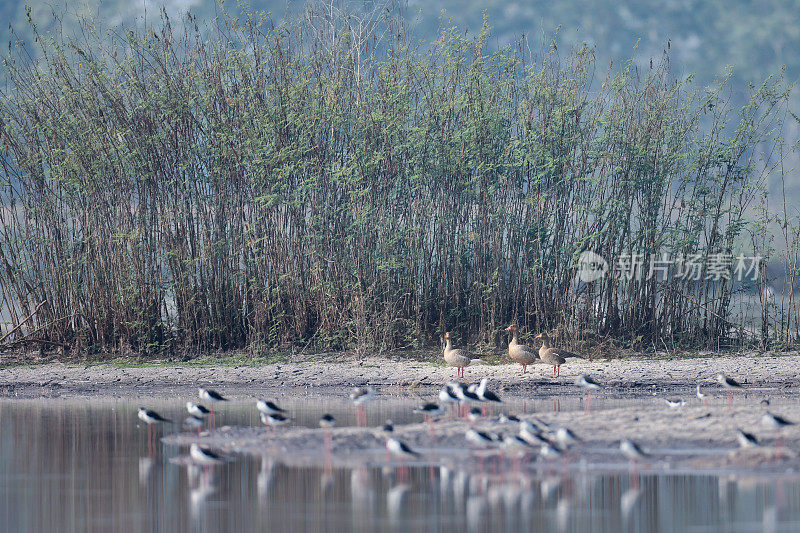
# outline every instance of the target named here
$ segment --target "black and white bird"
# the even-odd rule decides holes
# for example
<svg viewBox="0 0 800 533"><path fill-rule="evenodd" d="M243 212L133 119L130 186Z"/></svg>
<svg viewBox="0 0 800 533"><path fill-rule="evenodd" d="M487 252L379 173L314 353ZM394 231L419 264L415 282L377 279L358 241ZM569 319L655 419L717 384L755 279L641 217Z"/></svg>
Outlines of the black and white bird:
<svg viewBox="0 0 800 533"><path fill-rule="evenodd" d="M703 402L704 405L707 405L707 399L710 395L701 391L701 384L697 382L696 389L696 397L697 397L699 401Z"/></svg>
<svg viewBox="0 0 800 533"><path fill-rule="evenodd" d="M526 420L520 423L518 435L531 445L538 445L549 444L549 439L530 422Z"/></svg>
<svg viewBox="0 0 800 533"><path fill-rule="evenodd" d="M761 420L762 425L774 429L781 429L787 426L795 425L795 423L788 420L781 416L771 413L768 411L762 415Z"/></svg>
<svg viewBox="0 0 800 533"><path fill-rule="evenodd" d="M186 406L187 412L191 415L198 418L205 419L209 414L209 409L204 406L200 404L196 404L190 401L186 401Z"/></svg>
<svg viewBox="0 0 800 533"><path fill-rule="evenodd" d="M218 402L229 401L224 397L221 394L214 390L202 388L198 388L198 394L201 399L210 403L213 405L214 403Z"/></svg>
<svg viewBox="0 0 800 533"><path fill-rule="evenodd" d="M411 449L408 445L393 437L389 437L386 441L386 447L389 452L396 457L404 459L421 457L419 453Z"/></svg>
<svg viewBox="0 0 800 533"><path fill-rule="evenodd" d="M737 441L741 449L742 448L749 448L756 447L760 445L755 435L751 433L746 432L741 429L737 429L736 432Z"/></svg>
<svg viewBox="0 0 800 533"><path fill-rule="evenodd" d="M480 431L470 428L465 433L465 437L468 442L475 444L482 447L489 446L494 444L496 440L495 436L486 432Z"/></svg>
<svg viewBox="0 0 800 533"><path fill-rule="evenodd" d="M555 459L563 456L563 451L556 446L550 443L545 443L540 446L540 455L546 459Z"/></svg>
<svg viewBox="0 0 800 533"><path fill-rule="evenodd" d="M204 423L204 419L191 414L190 416L185 419L183 423L183 427L188 430L192 431L196 430L199 434L202 428Z"/></svg>
<svg viewBox="0 0 800 533"><path fill-rule="evenodd" d="M355 387L350 391L349 397L355 406L361 405L373 399L375 395L375 390L369 386L364 387Z"/></svg>
<svg viewBox="0 0 800 533"><path fill-rule="evenodd" d="M557 428L555 435L555 439L561 447L565 449L574 444L581 442L581 440L573 431L566 427L561 427Z"/></svg>
<svg viewBox="0 0 800 533"><path fill-rule="evenodd" d="M269 400L258 399L256 403L256 406L259 412L266 414L284 414L285 416L286 411L273 402Z"/></svg>
<svg viewBox="0 0 800 533"><path fill-rule="evenodd" d="M173 421L165 418L155 411L140 407L137 414L138 418L144 422L149 426L160 423L170 423Z"/></svg>
<svg viewBox="0 0 800 533"><path fill-rule="evenodd" d="M207 448L201 446L196 443L192 443L190 447L190 457L197 463L204 465L214 465L223 463L225 460L223 457Z"/></svg>
<svg viewBox="0 0 800 533"><path fill-rule="evenodd" d="M440 391L438 397L440 402L445 404L449 404L458 403L459 399L449 383L444 386Z"/></svg>
<svg viewBox="0 0 800 533"><path fill-rule="evenodd" d="M676 398L669 398L665 399L665 401L670 408L675 409L685 406L685 400Z"/></svg>
<svg viewBox="0 0 800 533"><path fill-rule="evenodd" d="M369 386L363 387L354 387L349 394L350 399L356 407L357 426L366 426L366 412L364 409L364 404L375 397L375 390Z"/></svg>
<svg viewBox="0 0 800 533"><path fill-rule="evenodd" d="M628 459L633 460L645 459L645 458L649 457L649 454L643 451L641 447L636 443L629 439L623 439L620 443L620 450Z"/></svg>
<svg viewBox="0 0 800 533"><path fill-rule="evenodd" d="M519 436L507 434L502 437L502 441L503 447L507 449L528 450L533 449L533 445L526 440Z"/></svg>
<svg viewBox="0 0 800 533"><path fill-rule="evenodd" d="M504 413L502 413L498 416L497 421L499 424L518 423L521 421L517 416L512 414L508 415Z"/></svg>
<svg viewBox="0 0 800 533"><path fill-rule="evenodd" d="M394 432L394 425L392 421L393 420L386 420L384 424L381 429L382 433L386 435L391 434Z"/></svg>
<svg viewBox="0 0 800 533"><path fill-rule="evenodd" d="M420 414L423 414L426 418L439 416L444 413L444 409L436 403L427 403L422 406L418 408L414 408L413 412Z"/></svg>
<svg viewBox="0 0 800 533"><path fill-rule="evenodd" d="M485 402L489 402L502 403L501 399L494 392L487 389L488 379L484 377L474 389L470 388L469 392L473 392L477 396L479 400Z"/></svg>
<svg viewBox="0 0 800 533"><path fill-rule="evenodd" d="M604 387L588 374L580 374L575 381L575 385L582 389L586 391L597 390L601 389Z"/></svg>
<svg viewBox="0 0 800 533"><path fill-rule="evenodd" d="M333 428L336 424L336 419L332 415L325 413L319 420L319 426L326 429Z"/></svg>
<svg viewBox="0 0 800 533"><path fill-rule="evenodd" d="M260 418L262 423L269 426L274 429L276 427L286 425L290 423L293 419L285 416L279 413L269 414L264 413L260 413Z"/></svg>
<svg viewBox="0 0 800 533"><path fill-rule="evenodd" d="M476 403L481 402L480 398L475 393L470 391L461 383L456 382L452 382L448 384L453 391L456 395L461 403Z"/></svg>
<svg viewBox="0 0 800 533"><path fill-rule="evenodd" d="M472 407L468 412L467 415L467 419L468 419L470 423L475 423L480 420L480 419L482 415L481 410L476 407Z"/></svg>
<svg viewBox="0 0 800 533"><path fill-rule="evenodd" d="M716 381L725 388L729 390L738 390L742 389L742 385L732 378L727 376L723 373L719 373L716 377Z"/></svg>

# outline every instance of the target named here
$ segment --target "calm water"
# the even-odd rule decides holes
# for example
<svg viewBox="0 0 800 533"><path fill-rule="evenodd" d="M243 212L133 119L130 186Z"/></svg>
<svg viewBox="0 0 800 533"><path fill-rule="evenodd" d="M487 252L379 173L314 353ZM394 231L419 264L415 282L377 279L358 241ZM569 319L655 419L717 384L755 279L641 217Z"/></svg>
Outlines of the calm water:
<svg viewBox="0 0 800 533"><path fill-rule="evenodd" d="M288 468L264 458L236 457L232 463L205 471L175 464L169 460L185 451L159 444L153 455L148 455L146 428L140 426L135 412L142 399L133 402L108 400L49 400L27 401L0 400L0 531L245 531L250 530L411 531L800 531L800 482L796 479L670 475L552 473L537 477L487 477L434 467L411 468L406 472L376 468L355 469ZM314 425L322 410L333 412L342 423L353 423L352 407L344 402L304 402L283 400L303 424ZM369 405L370 425L391 418L400 423L418 419L409 413L409 402L377 401ZM232 403L218 413L218 424L258 424L255 410L250 404ZM182 399L147 399L146 404L177 420L184 418ZM525 407L540 410L551 408L552 402L546 399Z"/></svg>

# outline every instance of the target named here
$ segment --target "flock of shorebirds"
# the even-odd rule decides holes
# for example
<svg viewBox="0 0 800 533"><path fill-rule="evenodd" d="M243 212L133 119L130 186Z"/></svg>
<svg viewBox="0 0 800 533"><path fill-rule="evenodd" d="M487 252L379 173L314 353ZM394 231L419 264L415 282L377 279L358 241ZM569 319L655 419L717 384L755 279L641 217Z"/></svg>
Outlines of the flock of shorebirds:
<svg viewBox="0 0 800 533"><path fill-rule="evenodd" d="M433 432L433 423L447 413L447 406L452 406L471 423L464 436L468 444L482 448L524 451L538 450L538 455L545 459L559 458L573 445L582 441L569 427L553 427L538 418L523 420L513 415L502 414L495 420L505 427L510 423L516 423L518 431L505 434L477 429L472 425L486 415L486 406L491 404L500 405L502 401L497 393L488 389L488 379L484 377L480 382L467 385L457 381L448 382L438 394L438 402L427 402L413 411L422 415ZM509 344L509 356L526 370L527 366L539 362L553 365L553 376L557 377L567 358L582 356L551 346L551 339L544 333L538 336L543 345L537 350L518 343L516 326L512 325L506 329L513 335ZM199 388L198 395L208 406L190 401L186 402L187 417L184 421L184 428L200 432L208 419L214 428L214 404L228 400L215 390ZM272 429L292 423L293 419L273 401L258 399L256 405L262 423ZM381 429L384 436L387 453L402 460L420 457L420 453L395 437L393 424L389 420ZM457 368L457 378L463 377L464 368L479 359L470 351L452 348L451 333L445 333L444 359L448 364ZM375 388L366 386L353 388L349 396L356 409L357 426L366 426L365 404L376 396ZM225 459L209 449L194 443L190 449L190 456L195 462L205 465L220 463ZM650 457L640 445L626 437L619 442L619 451L633 462ZM140 408L137 415L148 427L148 445L152 445L154 425L170 421L152 410ZM604 387L588 374L580 374L574 384L585 392L588 411L592 392ZM780 430L795 423L765 410L760 422L768 428ZM734 391L742 389L742 385L726 374L717 374L716 382L729 392L728 402L730 407ZM331 436L330 429L336 425L336 418L326 413L319 420L318 425L325 430L325 452L330 453ZM760 446L756 436L738 427L736 434L737 441L742 449ZM676 410L686 404L682 398L664 398L668 406ZM705 405L709 397L698 382L696 389L696 398ZM769 400L761 400L763 408L769 406Z"/></svg>
<svg viewBox="0 0 800 533"><path fill-rule="evenodd" d="M504 427L515 423L518 431L506 434L476 429L473 424L486 417L486 406L503 404L497 393L488 389L488 377L479 382L468 385L455 381L447 383L438 394L438 402L428 402L412 410L416 413L421 414L433 433L433 424L446 414L449 405L470 423L464 435L467 443L474 447L522 452L538 451L538 455L546 460L558 459L572 446L583 441L577 434L565 426L555 427L538 418L522 419L510 414L501 414L492 421ZM200 432L208 420L210 427L214 427L214 404L229 400L214 390L199 388L198 395L208 406L190 401L186 402L187 417L184 421L184 428ZM380 430L384 436L387 453L401 460L421 458L421 453L394 436L394 425L388 420ZM274 401L259 399L255 404L263 424L273 429L289 424L293 421L285 409L278 406ZM355 387L348 396L356 408L356 418L358 426L366 426L365 404L376 396L374 387ZM223 463L227 458L194 442L190 447L190 457L196 464L209 465ZM638 443L626 438L619 441L619 451L633 462L651 457ZM148 446L152 445L154 425L172 421L149 409L139 408L138 416L148 427ZM760 422L768 428L780 430L795 423L765 410ZM574 383L590 397L592 391L602 389L603 385L587 374L580 374ZM325 453L330 454L331 436L330 429L336 425L336 418L326 413L318 420L318 425L325 430ZM760 444L754 435L739 428L735 434L741 448L756 448ZM732 378L720 373L716 381L730 392L729 403L734 391L742 389L742 385ZM710 396L698 384L696 390L697 399L705 404ZM675 409L685 405L685 400L666 398L666 404ZM762 400L762 406L768 407L770 401Z"/></svg>

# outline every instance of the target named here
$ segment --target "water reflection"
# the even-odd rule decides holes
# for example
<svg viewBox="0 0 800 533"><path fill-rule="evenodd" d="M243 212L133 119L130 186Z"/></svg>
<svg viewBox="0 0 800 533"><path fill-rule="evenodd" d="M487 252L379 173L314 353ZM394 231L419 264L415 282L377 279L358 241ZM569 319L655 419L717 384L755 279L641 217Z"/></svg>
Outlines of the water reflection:
<svg viewBox="0 0 800 533"><path fill-rule="evenodd" d="M741 475L732 476L607 473L581 469L535 475L489 463L483 472L467 472L455 464L398 468L394 465L351 469L290 468L269 457L236 457L234 461L213 467L194 466L183 458L187 452L158 444L154 454L147 453L147 428L137 426L135 403L122 401L49 401L0 402L0 531L33 531L102 529L236 531L260 529L287 530L369 531L377 529L463 531L629 531L727 529L794 530L800 521L800 481L795 477L763 478ZM257 422L250 406L229 406L220 412L226 423ZM375 418L407 421L408 404L381 405L377 401ZM182 404L177 400L166 400L152 407L177 420ZM297 414L313 425L323 410L335 411L336 406L326 405Z"/></svg>

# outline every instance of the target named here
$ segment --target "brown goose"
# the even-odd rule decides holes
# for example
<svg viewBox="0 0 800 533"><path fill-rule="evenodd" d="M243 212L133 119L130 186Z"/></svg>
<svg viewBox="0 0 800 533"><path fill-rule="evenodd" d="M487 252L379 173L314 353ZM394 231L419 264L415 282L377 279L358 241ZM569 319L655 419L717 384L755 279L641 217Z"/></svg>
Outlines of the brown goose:
<svg viewBox="0 0 800 533"><path fill-rule="evenodd" d="M505 329L512 332L512 337L508 347L509 357L516 362L522 365L524 374L528 365L534 364L537 358L539 357L535 348L518 343L517 328L514 324Z"/></svg>
<svg viewBox="0 0 800 533"><path fill-rule="evenodd" d="M571 357L582 358L582 357L566 350L550 347L550 338L546 332L544 332L535 337L542 340L542 346L539 350L539 356L542 361L547 364L554 365L553 377L558 377L560 374L560 366L566 362L566 358Z"/></svg>
<svg viewBox="0 0 800 533"><path fill-rule="evenodd" d="M457 378L463 377L464 367L468 366L474 361L480 361L480 358L476 358L472 353L466 350L452 348L450 331L445 333L446 344L444 350L444 359L449 365L457 367Z"/></svg>

